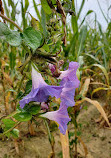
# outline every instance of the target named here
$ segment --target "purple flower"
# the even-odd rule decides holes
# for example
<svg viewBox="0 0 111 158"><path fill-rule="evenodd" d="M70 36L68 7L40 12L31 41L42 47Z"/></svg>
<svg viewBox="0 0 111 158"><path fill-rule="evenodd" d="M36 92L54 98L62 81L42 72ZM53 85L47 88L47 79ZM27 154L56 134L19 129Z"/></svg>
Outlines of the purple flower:
<svg viewBox="0 0 111 158"><path fill-rule="evenodd" d="M67 82L66 81L63 85L62 83L63 87L60 97L61 98L61 102L63 102L67 107L71 106L71 107L75 105L74 99L75 91L75 83L74 83L70 81Z"/></svg>
<svg viewBox="0 0 111 158"><path fill-rule="evenodd" d="M45 117L51 120L56 121L59 125L59 129L62 134L65 134L67 129L67 123L71 120L68 115L67 108L62 102L61 102L59 110L55 111L48 112L44 114L40 115L43 117Z"/></svg>
<svg viewBox="0 0 111 158"><path fill-rule="evenodd" d="M55 97L54 96L57 98L59 98L63 87L61 86L55 86L51 85L51 86L46 83L39 72L36 71L34 67L32 67L32 89L30 93L21 100L20 100L19 104L20 102L20 106L22 109L25 105L26 104L27 104L32 101L41 102L46 102L49 96Z"/></svg>
<svg viewBox="0 0 111 158"><path fill-rule="evenodd" d="M64 84L66 82L70 81L74 83L75 81L75 88L78 88L79 86L80 81L78 79L76 75L76 72L79 66L79 63L75 62L73 62L73 61L69 63L69 67L68 70L64 71L60 71L61 73L58 79L61 79L62 80L62 84Z"/></svg>
<svg viewBox="0 0 111 158"><path fill-rule="evenodd" d="M61 76L60 74L59 79L62 79L60 83L61 86L63 86L62 92L60 96L61 100L67 107L72 106L74 106L75 102L74 101L75 89L79 87L79 84L80 82L77 77L76 74L77 69L79 65L77 62L70 62L69 65L69 69L65 71L61 71Z"/></svg>

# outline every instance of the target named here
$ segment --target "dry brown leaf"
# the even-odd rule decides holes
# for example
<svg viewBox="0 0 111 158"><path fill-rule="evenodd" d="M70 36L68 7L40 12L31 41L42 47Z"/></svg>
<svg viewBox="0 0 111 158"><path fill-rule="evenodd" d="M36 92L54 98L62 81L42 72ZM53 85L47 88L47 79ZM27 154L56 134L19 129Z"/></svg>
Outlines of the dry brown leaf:
<svg viewBox="0 0 111 158"><path fill-rule="evenodd" d="M80 93L82 96L86 96L89 86L90 82L90 78L86 78L85 82L84 83L80 92Z"/></svg>
<svg viewBox="0 0 111 158"><path fill-rule="evenodd" d="M67 130L65 135L64 136L61 132L60 135L60 136L62 147L63 158L70 158L69 149L69 143L68 134Z"/></svg>
<svg viewBox="0 0 111 158"><path fill-rule="evenodd" d="M85 144L79 136L77 136L78 140L80 141L83 146L85 154L85 158L87 156L88 152L87 148Z"/></svg>
<svg viewBox="0 0 111 158"><path fill-rule="evenodd" d="M7 82L8 80L8 82L12 87L13 85L13 83L11 79L8 74L7 75L4 71L3 74L5 78Z"/></svg>
<svg viewBox="0 0 111 158"><path fill-rule="evenodd" d="M85 97L84 100L94 105L98 110L106 121L108 125L109 127L110 125L110 124L107 116L104 110L98 101L89 99L90 98Z"/></svg>
<svg viewBox="0 0 111 158"><path fill-rule="evenodd" d="M100 82L92 82L89 84L101 85L108 87L110 87L108 85Z"/></svg>
<svg viewBox="0 0 111 158"><path fill-rule="evenodd" d="M6 66L6 62L4 60L0 59L2 66L2 67Z"/></svg>
<svg viewBox="0 0 111 158"><path fill-rule="evenodd" d="M10 91L9 91L6 97L6 102L8 105L10 95Z"/></svg>

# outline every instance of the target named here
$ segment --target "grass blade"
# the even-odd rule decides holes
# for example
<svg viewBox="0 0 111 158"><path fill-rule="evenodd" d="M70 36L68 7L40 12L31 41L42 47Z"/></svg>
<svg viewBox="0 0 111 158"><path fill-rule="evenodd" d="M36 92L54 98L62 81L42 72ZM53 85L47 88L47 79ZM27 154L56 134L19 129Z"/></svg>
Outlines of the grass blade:
<svg viewBox="0 0 111 158"><path fill-rule="evenodd" d="M85 20L87 16L93 12L93 10L89 10L84 17L80 25L79 24L79 29L81 27Z"/></svg>
<svg viewBox="0 0 111 158"><path fill-rule="evenodd" d="M79 57L81 53L84 48L85 44L84 46L87 35L87 26L83 26L81 29L79 36L79 46L77 55L77 59Z"/></svg>
<svg viewBox="0 0 111 158"><path fill-rule="evenodd" d="M81 13L85 3L85 0L82 0L82 2L77 16L77 19L79 19Z"/></svg>
<svg viewBox="0 0 111 158"><path fill-rule="evenodd" d="M35 0L33 0L33 3L36 14L39 20L40 21L41 21L41 17L38 9L36 4Z"/></svg>
<svg viewBox="0 0 111 158"><path fill-rule="evenodd" d="M91 66L96 66L101 69L105 76L107 81L108 86L109 84L109 78L108 74L106 70L102 65L98 64L94 64Z"/></svg>
<svg viewBox="0 0 111 158"><path fill-rule="evenodd" d="M88 53L83 55L88 56L91 58L96 62L99 64L101 64L99 60L95 57L92 55Z"/></svg>
<svg viewBox="0 0 111 158"><path fill-rule="evenodd" d="M10 18L8 6L7 8L7 4L5 0L3 0L4 4L4 6L6 13L7 17Z"/></svg>
<svg viewBox="0 0 111 158"><path fill-rule="evenodd" d="M91 99L93 96L93 94L101 90L111 90L111 88L108 88L100 87L95 89L94 89L92 93L91 94Z"/></svg>
<svg viewBox="0 0 111 158"><path fill-rule="evenodd" d="M108 20L105 15L103 11L99 2L99 0L97 0L99 7L103 16L107 23L108 23Z"/></svg>

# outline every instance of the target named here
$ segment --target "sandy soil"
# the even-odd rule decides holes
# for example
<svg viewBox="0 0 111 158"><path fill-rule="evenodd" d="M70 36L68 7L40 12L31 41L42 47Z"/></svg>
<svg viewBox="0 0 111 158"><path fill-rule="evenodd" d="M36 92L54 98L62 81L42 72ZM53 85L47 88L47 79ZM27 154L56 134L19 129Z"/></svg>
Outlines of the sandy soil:
<svg viewBox="0 0 111 158"><path fill-rule="evenodd" d="M107 129L103 127L104 128L100 128L99 125L100 124L95 123L95 120L100 117L99 113L93 105L89 105L88 110L82 110L82 111L78 118L79 122L82 123L82 135L81 137L83 141L86 145L88 149L88 153L89 153L87 157L90 158L111 158L111 128L107 128Z"/></svg>

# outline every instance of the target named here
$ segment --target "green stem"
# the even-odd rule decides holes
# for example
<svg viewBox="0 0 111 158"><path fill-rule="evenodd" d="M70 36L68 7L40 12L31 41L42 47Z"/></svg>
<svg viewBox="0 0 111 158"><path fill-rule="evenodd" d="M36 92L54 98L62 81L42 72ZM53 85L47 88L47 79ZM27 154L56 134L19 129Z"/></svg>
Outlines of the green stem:
<svg viewBox="0 0 111 158"><path fill-rule="evenodd" d="M28 57L20 69L20 71L22 74L25 67L29 62L31 59L32 55L30 53Z"/></svg>
<svg viewBox="0 0 111 158"><path fill-rule="evenodd" d="M47 129L49 140L50 144L51 142L51 135L50 130L48 124L46 120L44 120L45 125Z"/></svg>
<svg viewBox="0 0 111 158"><path fill-rule="evenodd" d="M20 124L22 122L18 121L20 122L16 122L18 123L16 124L11 128L3 133L3 135L4 135L13 130L16 126Z"/></svg>
<svg viewBox="0 0 111 158"><path fill-rule="evenodd" d="M53 158L55 154L54 153L54 138L51 133L47 122L48 121L44 120L45 125L47 129L49 140L49 141L51 145L53 156Z"/></svg>
<svg viewBox="0 0 111 158"><path fill-rule="evenodd" d="M17 94L19 93L22 85L22 83L26 75L25 73L24 75L23 75L18 87Z"/></svg>

